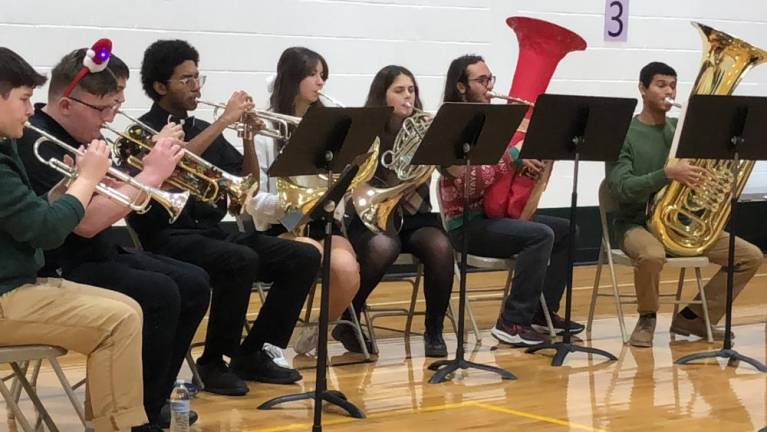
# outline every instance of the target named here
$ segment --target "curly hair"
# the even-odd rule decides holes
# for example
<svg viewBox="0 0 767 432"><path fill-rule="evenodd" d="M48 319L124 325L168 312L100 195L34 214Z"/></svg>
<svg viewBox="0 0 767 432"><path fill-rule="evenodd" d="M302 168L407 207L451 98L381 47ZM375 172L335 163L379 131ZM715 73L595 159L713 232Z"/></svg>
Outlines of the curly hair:
<svg viewBox="0 0 767 432"><path fill-rule="evenodd" d="M141 67L141 78L142 86L146 94L154 101L160 100L161 96L154 89L154 82L167 83L174 71L176 67L186 61L191 60L197 65L199 62L199 52L186 41L178 40L159 40L153 43L145 50Z"/></svg>

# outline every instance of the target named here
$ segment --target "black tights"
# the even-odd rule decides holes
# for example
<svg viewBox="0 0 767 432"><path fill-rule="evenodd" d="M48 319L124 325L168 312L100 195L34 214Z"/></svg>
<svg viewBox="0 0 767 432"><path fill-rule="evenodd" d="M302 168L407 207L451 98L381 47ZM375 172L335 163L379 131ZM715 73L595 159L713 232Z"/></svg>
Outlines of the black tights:
<svg viewBox="0 0 767 432"><path fill-rule="evenodd" d="M405 216L399 235L377 234L366 229L358 219L354 220L349 228L349 238L355 250L360 267L360 288L352 303L358 316L371 293L382 279L386 272L402 251L415 255L424 266L424 293L426 304L426 328L441 331L444 318L450 297L454 275L453 250L448 238L442 229L437 214L430 213Z"/></svg>

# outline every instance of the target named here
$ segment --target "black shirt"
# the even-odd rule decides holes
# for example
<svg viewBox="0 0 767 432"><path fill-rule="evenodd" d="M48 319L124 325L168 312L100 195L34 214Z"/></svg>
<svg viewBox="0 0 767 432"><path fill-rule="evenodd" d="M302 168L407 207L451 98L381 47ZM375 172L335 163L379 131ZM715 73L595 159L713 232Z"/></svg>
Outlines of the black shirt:
<svg viewBox="0 0 767 432"><path fill-rule="evenodd" d="M85 238L73 233L69 235L61 247L45 252L45 265L38 275L45 277L57 276L57 269L62 269L64 277L73 268L85 262L108 260L117 253L117 246L108 239L107 229L90 238ZM45 194L59 182L65 176L38 160L34 153L33 144L41 136L36 132L25 128L23 137L19 139L18 151L21 159L29 176L33 190L39 195ZM41 110L46 104L35 104L35 113L28 121L33 125L48 132L76 149L81 145L59 124L51 117ZM42 144L39 148L41 156L46 159L53 157L62 161L68 152L55 144L48 142Z"/></svg>
<svg viewBox="0 0 767 432"><path fill-rule="evenodd" d="M161 206L155 205L147 212L141 215L133 213L128 217L128 221L133 229L136 230L145 246L151 250L156 249L172 235L184 232L217 229L219 223L227 213L227 201L223 200L215 205L203 203L191 196L185 208L175 223L170 224L167 213ZM239 176L242 170L243 160L243 155L220 134L201 156L209 162L225 171ZM170 120L178 123L183 121L183 128L185 135L185 140L189 141L201 133L210 123L191 117L177 118L155 103L149 112L140 117L141 120L156 130L161 130Z"/></svg>

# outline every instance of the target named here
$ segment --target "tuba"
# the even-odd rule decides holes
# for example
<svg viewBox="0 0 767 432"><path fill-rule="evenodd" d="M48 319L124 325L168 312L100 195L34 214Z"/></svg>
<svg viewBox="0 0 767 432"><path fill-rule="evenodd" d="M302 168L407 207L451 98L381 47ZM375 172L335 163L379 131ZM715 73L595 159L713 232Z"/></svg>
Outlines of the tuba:
<svg viewBox="0 0 767 432"><path fill-rule="evenodd" d="M239 215L242 211L246 202L255 195L258 190L259 184L257 178L252 175L242 177L236 176L222 170L191 151L185 150L184 156L172 174L164 183L188 192L202 202L214 205L226 196L230 199L228 209L231 215ZM120 111L118 112L135 123L122 132L118 131L108 126L103 126L118 136L112 143L114 158L118 164L126 164L138 170L143 169L143 157L154 147L153 136L159 133L143 122Z"/></svg>
<svg viewBox="0 0 767 432"><path fill-rule="evenodd" d="M546 21L525 17L510 17L505 21L516 33L519 44L519 52L516 69L508 97L502 97L510 102L525 103L530 106L520 127L512 138L510 145L515 146L525 138L527 126L537 97L545 91L560 60L570 52L586 50L586 42L578 35L567 29ZM511 217L526 220L530 219L536 211L541 196L546 187L553 163L548 160L543 171L536 176L526 171L506 174L485 190L484 209L488 217L495 218Z"/></svg>
<svg viewBox="0 0 767 432"><path fill-rule="evenodd" d="M661 242L670 254L680 256L693 256L702 254L718 239L729 217L732 188L734 179L732 175L733 167L738 173L738 182L735 186L735 195L740 195L754 166L754 161L740 160L735 168L733 160L712 160L696 159L690 163L705 169L708 174L697 188L690 188L676 181L672 182L657 193L651 203L648 220L648 228ZM693 25L699 30L703 41L703 57L700 69L691 94L730 95L744 75L752 68L767 61L767 52L730 35L694 21ZM681 129L678 124L670 154L674 156ZM667 164L672 164L676 161L670 158Z"/></svg>
<svg viewBox="0 0 767 432"><path fill-rule="evenodd" d="M376 233L390 231L395 228L390 216L402 198L413 192L420 186L431 179L435 166L421 165L410 165L411 161L434 117L416 108L413 115L404 120L402 127L396 137L392 149L382 153L380 161L381 165L395 172L402 183L388 188L378 188L366 183L352 190L351 200L356 212L360 219L367 228Z"/></svg>

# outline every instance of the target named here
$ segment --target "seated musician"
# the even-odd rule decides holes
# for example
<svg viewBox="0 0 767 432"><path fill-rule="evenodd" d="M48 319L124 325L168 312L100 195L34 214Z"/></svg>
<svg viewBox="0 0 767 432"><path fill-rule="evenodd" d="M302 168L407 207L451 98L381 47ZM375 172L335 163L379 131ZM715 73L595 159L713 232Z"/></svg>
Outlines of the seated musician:
<svg viewBox="0 0 767 432"><path fill-rule="evenodd" d="M207 309L210 293L207 273L198 267L150 253L125 249L114 244L112 225L130 213L129 208L103 195L96 195L89 201L83 218L61 247L47 253L43 276L60 276L75 282L95 285L125 294L140 303L144 316L143 341L144 403L150 422L161 428L170 424L170 413L167 401L192 339ZM47 104L37 104L30 122L74 147L100 137L102 124L111 122L124 99L123 93L129 74L127 66L116 56L112 55L106 70L85 75L69 94L64 94L83 66L86 49L77 49L65 55L52 69ZM159 187L173 171L181 155L180 140L166 137L159 140L144 161L144 168L134 179L148 186ZM62 179L62 175L39 161L33 151L33 143L40 137L37 133L27 130L21 139L19 152L27 170L34 190L39 194L45 193ZM44 158L66 159L68 153L63 149L48 142L40 148ZM109 181L116 190L134 199L144 194L132 186ZM191 421L196 421L197 414L191 414ZM173 133L171 125L165 133ZM153 207L163 208L154 202Z"/></svg>
<svg viewBox="0 0 767 432"><path fill-rule="evenodd" d="M403 222L399 232L393 231L376 233L368 229L352 209L353 217L348 229L348 235L358 254L361 270L361 288L354 300L355 310L359 313L370 295L402 251L414 254L424 264L424 294L426 307L424 341L425 356L430 357L447 357L447 348L442 335L444 317L449 303L453 281L454 265L453 249L444 231L438 214L431 212L429 188L431 180L429 175L423 182L403 196L392 214L392 223ZM383 68L376 74L370 86L365 106L389 106L394 108L389 121L380 137L380 155L392 148L405 120L422 108L418 86L412 73L404 67L392 65ZM374 177L370 183L373 187L390 188L402 184L396 172L383 166L380 160ZM352 340L348 336L340 340Z"/></svg>
<svg viewBox="0 0 767 432"><path fill-rule="evenodd" d="M666 260L666 252L661 242L645 228L647 222L646 205L650 198L673 179L693 188L700 182L705 172L702 168L682 160L665 167L678 119L665 116L672 106L665 100L676 96L677 75L673 68L663 63L653 62L644 66L640 72L638 87L643 101L642 112L633 118L618 160L606 166L607 180L610 192L619 205L614 221L614 235L621 249L635 262L634 279L640 317L628 342L635 347L652 347L658 307L660 273ZM722 266L705 287L711 324L718 322L725 313L728 246L729 233L724 232L705 254L711 262ZM737 296L758 269L763 259L761 249L736 236L735 243L734 295ZM679 335L706 337L707 331L700 304L690 304L673 317L670 331ZM725 331L713 327L712 334L715 339L722 339Z"/></svg>
<svg viewBox="0 0 767 432"><path fill-rule="evenodd" d="M318 92L322 89L329 74L327 63L319 53L302 47L292 47L285 50L278 61L276 75L270 100L270 111L301 118L312 106L322 105ZM284 207L287 203L280 202L277 193L277 178L268 178L267 171L285 142L259 135L256 145L260 167L261 190L248 206L256 228L270 235L284 237L311 244L322 253L325 223L320 220L310 222L305 228L305 235L297 237L280 225L280 220L285 214ZM360 271L354 251L348 240L340 235L340 228L335 226L331 244L333 257L330 266L330 301L328 318L332 321L338 319L351 302L360 287ZM304 328L293 348L297 353L304 354L316 348L318 339L318 325ZM297 176L291 179L299 184L324 189L326 182L317 176ZM349 325L341 324L334 327L333 334L342 333L359 346L353 331Z"/></svg>
<svg viewBox="0 0 767 432"><path fill-rule="evenodd" d="M510 147L497 165L470 166L469 217L468 226L461 228L464 205L464 167L458 166L447 168L440 180L440 193L449 236L456 249L461 245L464 233L468 236L468 253L493 258L510 258L516 255L516 265L510 294L505 301L501 314L491 332L499 341L516 346L531 346L544 342L547 338L540 333L546 331L546 321L539 302L540 292L544 293L555 330L559 332L568 331L572 334L580 333L585 326L572 321L568 330L565 325L565 320L556 314L567 281L568 255L569 233L569 220L557 217L537 215L529 221L510 218L488 218L484 212L483 203L485 190L505 174L523 165L532 172L540 172L543 166L542 161L518 159L519 148ZM466 55L453 60L447 73L444 102L490 103L495 78L481 56Z"/></svg>
<svg viewBox="0 0 767 432"><path fill-rule="evenodd" d="M139 305L124 294L56 278L38 278L37 273L44 263L43 248L50 249L61 245L82 220L96 187L110 166L109 151L104 142L90 139L77 160L78 177L58 192L39 197L33 189L18 154L17 139L23 135L25 122L33 113L30 101L34 88L45 83L45 78L13 51L3 47L0 51L0 258L0 346L41 344L58 346L87 355L87 382L89 397L86 403L90 422L95 432L110 432L134 427L134 431L151 431L146 425L147 418L142 405L141 358L141 333L142 313ZM20 146L32 146L25 142Z"/></svg>
<svg viewBox="0 0 767 432"><path fill-rule="evenodd" d="M132 215L128 221L138 233L145 247L154 252L200 266L209 272L213 293L204 351L197 363L206 391L228 395L245 395L249 390L244 380L285 384L294 383L302 378L298 371L290 367L282 351L287 345L309 290L314 283L320 263L320 254L313 246L256 233L229 234L220 224L227 211L226 198L215 205L191 198L185 209L175 222L171 224L161 209L154 208L142 215ZM189 116L187 112L196 110L204 78L198 72L199 55L197 51L184 40L159 40L149 46L144 54L141 72L143 89L154 102L150 111L140 119L156 129L163 127L170 119L182 121L188 149L219 168L234 175L259 174L259 168L252 137L244 139L243 156L221 133L255 107L250 98L244 91L234 92L220 117L211 123ZM246 338L241 342L242 330L249 304L250 295L254 281L267 281L273 283L253 325ZM250 127L256 129L264 125L251 116L245 116ZM230 357L231 364L224 362L223 355Z"/></svg>

